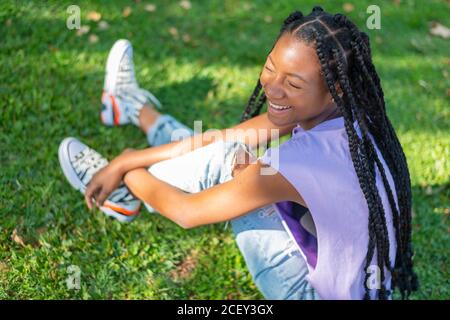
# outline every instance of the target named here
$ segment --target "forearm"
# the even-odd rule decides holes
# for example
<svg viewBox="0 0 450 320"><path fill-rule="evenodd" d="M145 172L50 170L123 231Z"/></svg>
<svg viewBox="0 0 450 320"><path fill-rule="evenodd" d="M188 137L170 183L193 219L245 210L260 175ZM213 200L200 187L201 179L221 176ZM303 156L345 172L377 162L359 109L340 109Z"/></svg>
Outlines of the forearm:
<svg viewBox="0 0 450 320"><path fill-rule="evenodd" d="M162 145L135 151L120 155L111 162L117 165L124 173L137 168L146 168L157 162L173 158L220 140L233 141L239 141L249 145L252 149L270 142L271 140L276 139L291 132L293 125L282 127L278 127L274 125L268 120L267 113L264 113L237 125L227 129L217 130L209 130L181 140Z"/></svg>
<svg viewBox="0 0 450 320"><path fill-rule="evenodd" d="M192 136L179 141L174 141L169 143L140 150L135 150L128 152L122 154L112 160L111 164L119 169L123 174L134 169L142 168L146 168L158 162L176 157L219 140L222 134L216 132L216 134L207 133L203 133Z"/></svg>
<svg viewBox="0 0 450 320"><path fill-rule="evenodd" d="M135 169L127 173L124 178L124 182L132 193L139 199L147 203L158 212L179 225L184 228L188 228L187 217L185 216L182 208L187 195L184 191L156 178L145 169Z"/></svg>

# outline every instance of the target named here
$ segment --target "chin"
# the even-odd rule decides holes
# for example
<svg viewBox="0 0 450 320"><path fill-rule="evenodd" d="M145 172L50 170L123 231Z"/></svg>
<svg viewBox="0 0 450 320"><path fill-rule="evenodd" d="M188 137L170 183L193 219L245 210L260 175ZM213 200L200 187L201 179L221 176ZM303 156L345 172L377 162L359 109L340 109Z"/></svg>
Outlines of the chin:
<svg viewBox="0 0 450 320"><path fill-rule="evenodd" d="M291 117L281 117L275 116L270 113L268 113L268 118L270 122L277 126L286 126L292 123L292 119L289 118Z"/></svg>

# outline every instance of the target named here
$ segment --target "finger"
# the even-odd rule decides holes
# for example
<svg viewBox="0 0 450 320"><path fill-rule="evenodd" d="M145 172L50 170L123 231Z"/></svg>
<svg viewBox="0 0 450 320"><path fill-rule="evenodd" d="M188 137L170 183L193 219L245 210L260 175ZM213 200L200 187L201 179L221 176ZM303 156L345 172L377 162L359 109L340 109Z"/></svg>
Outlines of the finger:
<svg viewBox="0 0 450 320"><path fill-rule="evenodd" d="M96 199L97 206L102 206L109 195L111 193L103 189L95 199Z"/></svg>
<svg viewBox="0 0 450 320"><path fill-rule="evenodd" d="M93 204L92 197L93 199L96 192L97 186L90 184L89 184L85 192L85 201L90 211L93 207Z"/></svg>

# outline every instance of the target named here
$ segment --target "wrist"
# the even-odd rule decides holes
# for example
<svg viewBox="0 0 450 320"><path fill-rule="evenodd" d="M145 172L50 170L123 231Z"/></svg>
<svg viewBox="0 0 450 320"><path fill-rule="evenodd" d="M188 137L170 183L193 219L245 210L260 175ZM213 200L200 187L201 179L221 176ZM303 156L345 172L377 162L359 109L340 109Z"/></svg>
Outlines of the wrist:
<svg viewBox="0 0 450 320"><path fill-rule="evenodd" d="M128 171L126 167L127 162L128 162L126 158L127 158L125 154L121 154L115 158L110 162L110 166L112 167L123 175Z"/></svg>

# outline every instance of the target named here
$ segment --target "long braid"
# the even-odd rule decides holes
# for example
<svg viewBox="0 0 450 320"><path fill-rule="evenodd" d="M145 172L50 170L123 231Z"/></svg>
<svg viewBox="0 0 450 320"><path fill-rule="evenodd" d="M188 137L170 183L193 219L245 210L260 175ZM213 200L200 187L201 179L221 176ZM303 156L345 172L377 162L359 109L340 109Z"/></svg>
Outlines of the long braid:
<svg viewBox="0 0 450 320"><path fill-rule="evenodd" d="M387 299L390 294L384 286L384 267L392 273L392 288L398 287L403 298L408 298L411 291L418 290L418 281L413 269L412 259L413 253L411 242L411 183L406 158L394 129L387 116L383 92L378 75L372 62L370 43L367 34L360 32L354 24L341 14L333 15L325 13L321 7L315 7L309 16L304 17L301 12L295 11L286 18L280 30L277 40L285 33L290 33L309 44L315 42L316 49L327 86L343 117L345 129L348 137L350 153L358 180L369 209L368 224L368 234L369 238L365 266L366 273L364 283L365 299L370 299L370 291L366 284L370 275L367 271L376 251L377 263L380 270L381 282L378 292L378 299ZM395 266L391 265L389 250L389 237L384 209L376 183L376 168L378 168L392 212L397 246ZM259 114L266 98L259 80L240 120L244 121ZM397 199L397 206L384 168L375 148L376 144L387 165L394 181ZM338 81L344 96L339 96L334 86ZM362 137L357 134L354 126L355 119L359 127Z"/></svg>
<svg viewBox="0 0 450 320"><path fill-rule="evenodd" d="M256 86L251 96L250 97L246 107L241 117L241 122L245 121L257 115L252 115L254 114L255 106L255 102L257 99L261 91L262 86L259 80L259 78Z"/></svg>
<svg viewBox="0 0 450 320"><path fill-rule="evenodd" d="M344 117L344 124L349 140L349 147L355 169L359 180L361 180L363 168L361 164L362 160L359 151L359 147L360 141L357 136L355 129L353 126L353 117L351 112L342 99L337 93L334 84L335 80L331 74L329 61L331 59L325 57L322 35L318 34L316 36L316 44L318 57L321 64L325 79L333 98ZM375 224L373 215L369 215L369 224L368 222L369 235L368 250L366 260L365 269L367 270L371 262L375 249ZM369 299L370 296L369 292L369 288L365 285L365 299ZM365 183L361 183L363 193L367 195L368 191ZM364 284L368 281L370 274L366 273Z"/></svg>
<svg viewBox="0 0 450 320"><path fill-rule="evenodd" d="M365 185L367 189L364 193L368 203L369 213L374 222L377 250L377 261L380 272L381 288L379 294L380 298L384 298L384 293L385 289L383 283L385 278L384 273L384 261L389 253L389 246L387 236L387 229L384 229L385 221L383 221L384 215L384 210L382 209L381 202L375 182L375 173L373 163L369 160L370 158L367 146L367 138L365 135L364 128L365 124L360 114L357 110L356 103L345 70L343 59L339 59L338 55L335 50L334 57L337 62L337 67L339 83L345 94L347 104L350 105L355 114L362 132L363 138L363 143L360 143L361 154L364 160L361 163L364 171L358 173L360 174L361 186Z"/></svg>
<svg viewBox="0 0 450 320"><path fill-rule="evenodd" d="M353 91L351 88L349 80L344 70L342 59L338 59L340 54L335 48L333 56L338 63L337 67L340 83L344 88L350 104L355 112L361 130L364 143L362 144L362 148L368 159L375 156L378 164L379 160L376 154L372 143L368 135L368 131L365 118L364 117L363 112L360 108L361 106L357 104L353 95ZM376 202L378 209L379 219L381 219L381 223L379 223L383 229L382 236L386 239L383 239L385 247L389 247L387 235L388 234L385 217L381 203L381 198L379 198L379 194L375 182L375 175L374 166L372 169L372 163L371 161L367 164L371 166L370 171L373 175L373 181L370 180L371 192L378 198ZM386 260L388 269L391 270L391 265L388 253L390 253L386 250L387 255L384 257Z"/></svg>
<svg viewBox="0 0 450 320"><path fill-rule="evenodd" d="M403 294L409 295L410 292L418 289L418 284L417 277L412 270L411 225L411 183L406 158L393 128L389 120L386 115L383 91L380 84L380 80L376 72L370 57L370 45L367 35L358 31L356 26L342 15L337 18L342 21L351 32L356 42L353 43L353 48L357 54L357 60L364 74L367 81L371 86L371 90L365 90L374 94L379 108L374 108L368 105L367 112L371 117L376 117L381 118L374 122L381 125L371 125L370 130L373 134L376 141L383 145L380 151L391 169L398 192L399 206L400 214L397 214L396 207L389 198L394 215L394 225L396 228L396 235L398 247L396 268L394 281L399 281L398 284ZM377 163L383 178L383 182L388 193L388 197L392 198L392 192L389 187L386 187L387 183L384 172L378 158L376 158ZM399 152L393 154L392 150L398 150ZM386 140L386 136L391 137ZM401 227L397 226L400 222Z"/></svg>

